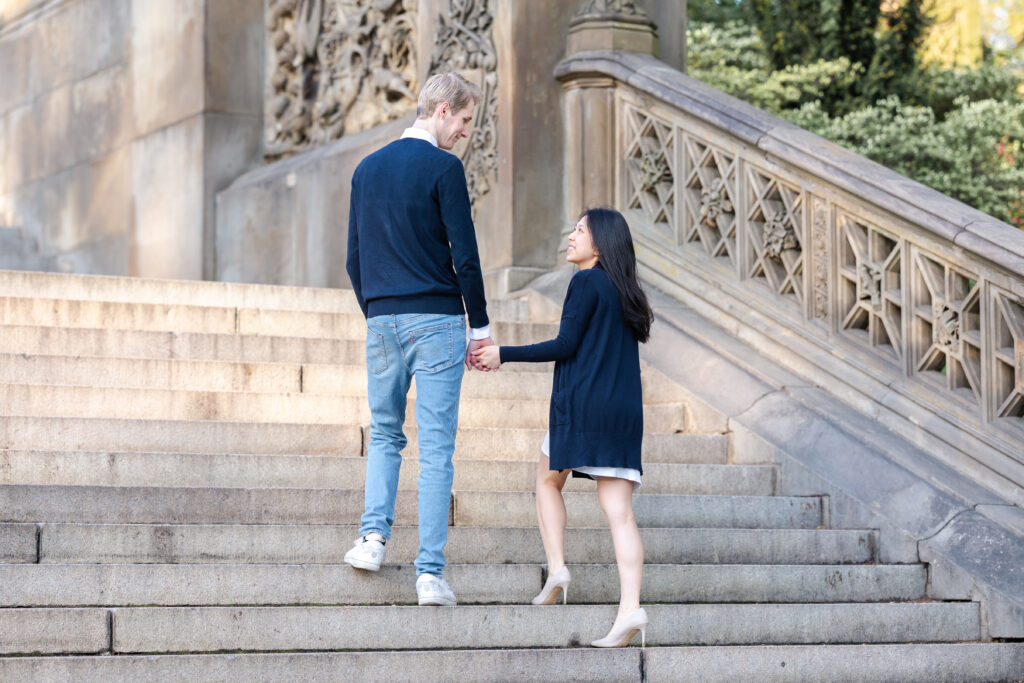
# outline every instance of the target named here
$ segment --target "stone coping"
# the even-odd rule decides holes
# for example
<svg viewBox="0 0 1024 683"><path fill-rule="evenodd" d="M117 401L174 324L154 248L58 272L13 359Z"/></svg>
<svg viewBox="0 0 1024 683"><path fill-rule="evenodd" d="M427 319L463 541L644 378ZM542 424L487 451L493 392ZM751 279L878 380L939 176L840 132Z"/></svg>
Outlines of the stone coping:
<svg viewBox="0 0 1024 683"><path fill-rule="evenodd" d="M563 82L579 78L600 75L630 86L708 124L739 140L909 222L916 230L948 240L973 256L998 266L1017 276L1024 275L1024 232L939 192L688 76L649 55L616 51L591 51L572 55L557 65L554 76Z"/></svg>

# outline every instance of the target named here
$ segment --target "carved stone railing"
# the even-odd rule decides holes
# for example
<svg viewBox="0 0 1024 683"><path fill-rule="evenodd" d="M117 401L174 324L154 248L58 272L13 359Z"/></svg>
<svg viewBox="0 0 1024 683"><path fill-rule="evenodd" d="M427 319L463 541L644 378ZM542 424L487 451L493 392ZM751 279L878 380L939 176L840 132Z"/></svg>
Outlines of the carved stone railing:
<svg viewBox="0 0 1024 683"><path fill-rule="evenodd" d="M1024 233L693 79L644 54L594 49L571 53L555 72L566 88L569 176L581 179L569 198L569 212L612 201L631 219L643 275L711 319L728 319L744 339L1009 500L1024 504Z"/></svg>

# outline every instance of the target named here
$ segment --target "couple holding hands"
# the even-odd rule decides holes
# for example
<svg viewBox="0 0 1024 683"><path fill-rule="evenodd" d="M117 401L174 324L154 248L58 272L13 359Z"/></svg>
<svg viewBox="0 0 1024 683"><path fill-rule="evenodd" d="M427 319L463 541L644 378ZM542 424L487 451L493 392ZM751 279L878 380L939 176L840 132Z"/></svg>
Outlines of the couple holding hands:
<svg viewBox="0 0 1024 683"><path fill-rule="evenodd" d="M599 501L611 528L620 581L620 608L609 635L591 644L598 647L625 647L638 632L643 640L649 618L639 603L643 561L642 543L632 508L633 490L640 486L643 416L638 344L647 340L654 316L637 279L633 242L624 216L609 208L585 211L569 236L567 260L580 268L569 283L557 339L526 346L496 346L491 339L481 269L462 161L447 151L468 134L481 95L479 88L455 73L440 73L428 79L419 96L416 122L398 139L363 159L353 175L349 218L347 272L367 322L366 355L371 418L363 513L358 538L344 560L355 568L376 572L384 560L395 514L407 395L414 374L417 385L416 415L420 468L418 483L419 552L415 562L419 605L456 605L455 595L443 577L461 382L466 368L493 370L508 362L555 362L549 426L538 465L536 494L538 522L547 560L547 581L533 604L565 603L571 577L564 561L565 506L561 493L568 474L595 479Z"/></svg>

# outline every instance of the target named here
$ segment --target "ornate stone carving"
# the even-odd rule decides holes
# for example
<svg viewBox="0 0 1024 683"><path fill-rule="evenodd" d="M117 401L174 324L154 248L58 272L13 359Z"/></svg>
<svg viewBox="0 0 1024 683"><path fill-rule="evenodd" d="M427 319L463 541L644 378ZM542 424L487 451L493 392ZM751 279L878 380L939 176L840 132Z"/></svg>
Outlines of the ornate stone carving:
<svg viewBox="0 0 1024 683"><path fill-rule="evenodd" d="M804 263L802 224L805 198L801 188L747 164L747 210L743 230L747 267L745 276L752 279L760 278L776 294L790 299L802 308L805 302Z"/></svg>
<svg viewBox="0 0 1024 683"><path fill-rule="evenodd" d="M648 152L644 154L641 160L640 169L641 173L640 184L641 189L646 192L653 192L660 182L672 182L671 170L663 152L659 150L658 151Z"/></svg>
<svg viewBox="0 0 1024 683"><path fill-rule="evenodd" d="M633 0L583 0L573 18L588 15L612 15L642 18L646 19L648 14Z"/></svg>
<svg viewBox="0 0 1024 683"><path fill-rule="evenodd" d="M724 180L720 177L714 179L711 183L700 190L700 211L699 216L700 222L710 227L717 227L719 218L730 215L734 212L733 204L729 197Z"/></svg>
<svg viewBox="0 0 1024 683"><path fill-rule="evenodd" d="M993 367L995 374L991 404L996 418L1015 418L1018 422L1024 415L1024 301L1006 292L993 287L993 305L994 317L989 347L993 358Z"/></svg>
<svg viewBox="0 0 1024 683"><path fill-rule="evenodd" d="M857 296L858 300L868 302L874 312L878 313L881 309L882 295L882 272L872 264L867 262L863 262L858 265L857 270L858 275Z"/></svg>
<svg viewBox="0 0 1024 683"><path fill-rule="evenodd" d="M450 0L448 13L439 16L437 37L430 64L430 73L445 71L457 71L478 82L483 92L483 98L476 110L474 125L461 157L465 167L470 197L475 207L479 199L491 190L497 175L497 54L492 35L493 14L489 0Z"/></svg>
<svg viewBox="0 0 1024 683"><path fill-rule="evenodd" d="M960 315L958 311L938 300L932 302L933 316L933 343L937 346L955 352L959 350L958 345L960 341Z"/></svg>
<svg viewBox="0 0 1024 683"><path fill-rule="evenodd" d="M675 217L675 192L673 166L674 138L673 129L667 124L631 106L625 105L623 119L626 163L624 183L627 195L626 206L632 209L641 209L650 221L674 233Z"/></svg>
<svg viewBox="0 0 1024 683"><path fill-rule="evenodd" d="M765 255L769 258L778 259L784 250L799 249L799 243L787 212L783 210L774 212L769 215L765 224Z"/></svg>
<svg viewBox="0 0 1024 683"><path fill-rule="evenodd" d="M737 237L736 201L737 183L736 174L737 164L735 156L691 134L680 131L685 173L682 185L683 220L680 241L684 243L699 243L707 254L715 258L723 257L735 266L737 259L736 247Z"/></svg>
<svg viewBox="0 0 1024 683"><path fill-rule="evenodd" d="M901 362L903 355L903 297L901 287L903 264L903 247L897 238L864 220L837 209L836 218L838 225L837 247L839 259L836 285L839 311L839 328L841 333L895 363Z"/></svg>
<svg viewBox="0 0 1024 683"><path fill-rule="evenodd" d="M930 381L936 381L955 394L974 402L981 401L982 384L980 319L981 315L981 298L976 276L971 275L922 251L917 251L913 260L911 295L913 303L912 334L911 350L916 374Z"/></svg>
<svg viewBox="0 0 1024 683"><path fill-rule="evenodd" d="M829 288L828 270L829 236L828 213L825 205L820 199L815 199L813 203L812 243L813 263L813 317L820 319L828 318Z"/></svg>
<svg viewBox="0 0 1024 683"><path fill-rule="evenodd" d="M415 53L416 27L415 0L268 0L266 27L268 32L267 147L268 156L279 156L320 144L405 116L415 110L417 57Z"/></svg>

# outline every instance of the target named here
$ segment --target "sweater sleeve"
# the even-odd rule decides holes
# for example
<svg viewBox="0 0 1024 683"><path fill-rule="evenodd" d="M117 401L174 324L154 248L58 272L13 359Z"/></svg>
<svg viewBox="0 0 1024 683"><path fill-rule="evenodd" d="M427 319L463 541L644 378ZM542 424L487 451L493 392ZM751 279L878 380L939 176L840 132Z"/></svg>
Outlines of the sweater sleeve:
<svg viewBox="0 0 1024 683"><path fill-rule="evenodd" d="M574 356L581 342L584 333L596 309L598 301L597 291L587 276L587 271L579 271L570 282L565 299L558 335L555 339L531 345L519 346L500 346L500 362L542 362L566 360Z"/></svg>
<svg viewBox="0 0 1024 683"><path fill-rule="evenodd" d="M478 248L473 224L465 174L461 161L457 161L438 179L438 197L441 219L444 225L450 246L453 264L465 304L471 328L483 328L489 324Z"/></svg>
<svg viewBox="0 0 1024 683"><path fill-rule="evenodd" d="M365 318L367 315L367 305L362 293L361 270L360 266L357 215L355 203L356 191L356 179L354 175L350 196L348 235L348 243L346 268L354 293Z"/></svg>

